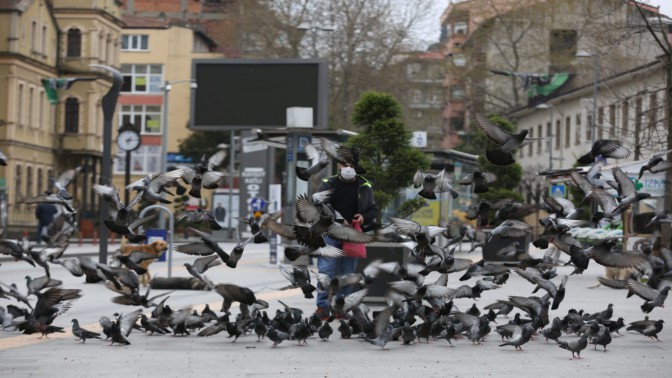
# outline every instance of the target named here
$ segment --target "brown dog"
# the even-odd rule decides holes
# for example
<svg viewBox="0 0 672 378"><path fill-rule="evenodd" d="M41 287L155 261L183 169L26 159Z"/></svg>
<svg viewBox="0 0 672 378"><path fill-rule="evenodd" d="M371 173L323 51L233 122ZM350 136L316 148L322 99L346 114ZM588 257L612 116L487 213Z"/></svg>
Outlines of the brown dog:
<svg viewBox="0 0 672 378"><path fill-rule="evenodd" d="M158 259L168 248L168 243L163 240L156 240L151 243L139 245L122 245L121 250L121 254L126 256L135 251L139 251L155 255ZM153 263L156 259L152 259L148 260L144 260L138 264L148 271L139 277L139 281L145 286L149 285L151 278L149 271L149 265Z"/></svg>

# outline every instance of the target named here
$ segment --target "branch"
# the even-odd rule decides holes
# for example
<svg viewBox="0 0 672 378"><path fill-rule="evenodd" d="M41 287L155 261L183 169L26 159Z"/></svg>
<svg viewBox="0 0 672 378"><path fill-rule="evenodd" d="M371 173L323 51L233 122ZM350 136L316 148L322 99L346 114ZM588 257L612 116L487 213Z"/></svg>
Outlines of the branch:
<svg viewBox="0 0 672 378"><path fill-rule="evenodd" d="M652 35L659 46L663 51L665 55L669 57L671 53L669 48L670 48L669 41L665 40L666 44L664 45L660 40L657 35L652 28L645 15L643 11L639 5L637 1L633 1L636 7L645 23L646 27ZM660 15L659 18L660 21Z"/></svg>

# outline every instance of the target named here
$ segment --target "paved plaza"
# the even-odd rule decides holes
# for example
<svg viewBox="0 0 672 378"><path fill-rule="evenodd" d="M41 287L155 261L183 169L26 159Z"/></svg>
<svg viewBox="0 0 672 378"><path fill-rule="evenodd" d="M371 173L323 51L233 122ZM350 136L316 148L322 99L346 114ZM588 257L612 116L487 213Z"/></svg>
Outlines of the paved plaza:
<svg viewBox="0 0 672 378"><path fill-rule="evenodd" d="M358 338L342 339L337 331L325 343L315 335L308 339L308 345L300 347L296 341L287 340L274 349L268 340L258 342L255 334L242 336L233 344L225 332L206 338L195 336L148 336L137 330L130 333L130 346L109 346L109 341L89 340L84 344L76 342L70 331L71 319L77 318L83 327L93 331L99 331L98 318L118 312L130 312L136 308L111 303L110 298L116 295L101 284L85 284L83 278L75 278L59 266L53 265L52 276L63 281L63 287L81 289L83 296L75 302L71 310L57 318L54 324L66 328L67 332L39 340L39 335L23 335L16 332L0 332L0 375L11 377L83 377L106 376L170 377L185 376L281 376L340 377L381 376L574 376L578 375L667 377L672 364L669 345L672 341L672 319L669 308L656 308L650 315L650 319L664 319L667 325L659 335L662 342L653 341L637 333L621 330L624 336L615 336L606 353L590 345L582 353L583 360L570 360L571 353L538 336L523 346L524 351L515 351L512 346L499 347L501 340L494 330L480 347L465 339L454 341L451 348L445 339L406 345L391 340L385 351ZM275 266L269 264L268 244L248 246L237 268L215 267L206 274L214 283L234 283L252 289L258 298L269 302L269 317L282 307L278 300L311 314L315 308L314 300L305 299L299 289L277 290L288 284ZM603 287L589 289L605 269L593 262L586 273L569 277L566 297L559 309L550 313L550 318L565 315L571 307L592 313L604 310L610 302L614 305L614 318L623 317L627 323L645 318L639 307L644 301L636 297L626 299L626 292ZM174 309L192 306L200 311L206 303L218 312L222 299L216 292L198 291L175 291L166 302ZM476 303L480 309L498 299L505 299L510 295L529 296L535 287L513 273L510 279L501 289L484 292ZM14 282L25 292L25 275L40 276L43 272L25 263L2 259L0 269L0 281L8 284ZM182 264L193 261L193 257L174 253L172 276L189 277ZM87 244L68 248L66 255L96 254L97 246ZM448 286L454 288L466 283L472 285L480 276L465 282L459 282L460 272L450 275ZM167 275L167 262L157 262L151 266L152 274ZM475 302L471 299L458 299L454 303L464 312ZM559 267L556 282L573 267ZM509 318L497 317L498 324L507 323L518 310L514 310ZM470 254L460 253L461 257L480 259L480 252ZM232 250L233 243L220 243L225 251ZM575 335L563 335L560 339L575 340ZM425 282L430 282L437 277L432 272ZM1 299L1 306L16 302ZM153 289L152 294L163 292ZM233 314L238 311L234 303ZM336 329L338 321L331 323Z"/></svg>

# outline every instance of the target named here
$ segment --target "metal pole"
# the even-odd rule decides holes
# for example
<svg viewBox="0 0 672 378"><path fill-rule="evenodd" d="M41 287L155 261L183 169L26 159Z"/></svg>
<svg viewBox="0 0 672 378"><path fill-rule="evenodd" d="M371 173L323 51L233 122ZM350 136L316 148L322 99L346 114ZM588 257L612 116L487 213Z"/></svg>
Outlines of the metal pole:
<svg viewBox="0 0 672 378"><path fill-rule="evenodd" d="M553 141L554 133L553 135L554 123L554 107L551 103L549 108L551 113L550 118L550 125L548 142L549 144L549 170L553 170Z"/></svg>
<svg viewBox="0 0 672 378"><path fill-rule="evenodd" d="M111 182L111 167L112 161L111 157L112 137L112 122L122 83L122 77L120 72L112 67L94 64L89 67L95 67L110 71L113 77L112 86L108 92L102 99L102 108L104 117L103 134L103 154L101 164L101 172L100 181L102 185L109 185ZM99 255L99 263L107 263L108 233L107 228L102 221L109 218L109 205L104 201L100 201L99 210L99 218L101 221L99 227L100 244Z"/></svg>
<svg viewBox="0 0 672 378"><path fill-rule="evenodd" d="M167 138L168 130L168 101L169 93L171 89L171 84L166 80L164 84L163 90L164 94L163 99L162 120L163 126L161 144L161 160L160 173L163 173L167 171L167 150L168 136ZM160 212L160 215L158 225L159 229L165 229L166 221L164 212Z"/></svg>
<svg viewBox="0 0 672 378"><path fill-rule="evenodd" d="M235 240L234 238L232 222L233 211L233 177L234 171L235 149L235 130L230 130L230 149L229 172L229 177L228 182L229 190L229 194L228 215L229 213L228 222L229 236L229 240ZM240 217L240 210L239 215Z"/></svg>
<svg viewBox="0 0 672 378"><path fill-rule="evenodd" d="M592 112L591 133L591 147L595 143L596 137L596 119L597 97L598 91L599 73L598 69L599 63L599 57L597 54L593 54L594 62L594 75L593 92L592 96L593 96Z"/></svg>
<svg viewBox="0 0 672 378"><path fill-rule="evenodd" d="M131 156L131 151L126 151L125 160L125 183L124 187L127 188L130 183L130 170L131 166L130 162ZM125 192L124 203L127 204L129 203L129 197L130 189L125 189Z"/></svg>

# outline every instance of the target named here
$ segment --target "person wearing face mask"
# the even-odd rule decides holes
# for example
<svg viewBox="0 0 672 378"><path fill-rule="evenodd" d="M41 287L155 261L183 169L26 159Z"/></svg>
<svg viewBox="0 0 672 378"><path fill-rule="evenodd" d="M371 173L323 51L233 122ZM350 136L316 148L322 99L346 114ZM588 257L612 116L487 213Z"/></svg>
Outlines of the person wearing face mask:
<svg viewBox="0 0 672 378"><path fill-rule="evenodd" d="M316 192L333 189L332 194L326 202L337 212L341 215L343 219L336 219L337 223L342 221L344 225L351 226L355 223L359 223L364 232L373 229L378 211L375 202L371 183L362 176L357 174L358 165L356 161L343 164L339 162L337 166L339 173L333 176L324 179ZM336 276L355 272L358 258L344 256L339 258L328 258L318 257L317 266L320 273L328 275L330 279ZM321 290L317 296L317 316L323 320L329 319L331 313L327 290ZM325 243L340 249L343 243L325 236ZM346 288L339 291L336 295L345 296L351 292L351 288Z"/></svg>

